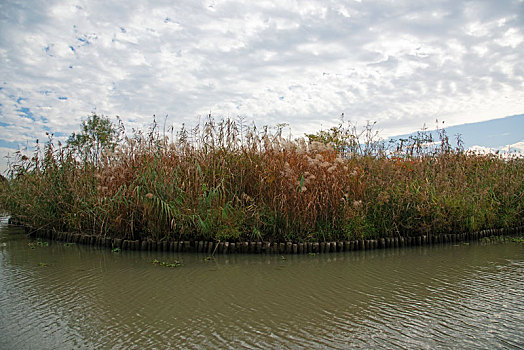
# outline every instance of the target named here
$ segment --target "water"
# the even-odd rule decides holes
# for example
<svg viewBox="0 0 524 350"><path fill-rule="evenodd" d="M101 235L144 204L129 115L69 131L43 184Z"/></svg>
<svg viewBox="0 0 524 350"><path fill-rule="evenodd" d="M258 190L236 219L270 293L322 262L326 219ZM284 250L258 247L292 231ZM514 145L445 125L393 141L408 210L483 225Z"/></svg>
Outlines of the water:
<svg viewBox="0 0 524 350"><path fill-rule="evenodd" d="M138 252L113 253L109 250L52 242L47 246L29 247L29 241L21 231L0 223L0 349L97 349L190 348L418 348L488 348L515 349L524 348L524 245L513 243L483 245L475 242L469 245L422 247L311 256L290 256L246 255L218 256L215 261L204 261L205 256ZM167 268L151 263L155 258L162 262L183 261L183 267Z"/></svg>

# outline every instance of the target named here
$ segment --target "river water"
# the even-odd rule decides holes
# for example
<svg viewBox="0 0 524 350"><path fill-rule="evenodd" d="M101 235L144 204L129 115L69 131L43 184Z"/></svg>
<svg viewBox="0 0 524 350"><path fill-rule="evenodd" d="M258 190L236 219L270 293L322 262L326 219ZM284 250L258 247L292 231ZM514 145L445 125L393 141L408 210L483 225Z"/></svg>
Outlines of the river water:
<svg viewBox="0 0 524 350"><path fill-rule="evenodd" d="M413 348L417 349L462 348L518 349L524 347L524 245L515 243L446 245L370 251L297 256L243 255L221 256L206 261L204 255L155 253L129 251L113 252L107 249L28 240L22 230L5 225L5 220L0 223L0 349L40 349L251 348ZM184 265L172 268L161 266L161 262L172 263L177 259Z"/></svg>

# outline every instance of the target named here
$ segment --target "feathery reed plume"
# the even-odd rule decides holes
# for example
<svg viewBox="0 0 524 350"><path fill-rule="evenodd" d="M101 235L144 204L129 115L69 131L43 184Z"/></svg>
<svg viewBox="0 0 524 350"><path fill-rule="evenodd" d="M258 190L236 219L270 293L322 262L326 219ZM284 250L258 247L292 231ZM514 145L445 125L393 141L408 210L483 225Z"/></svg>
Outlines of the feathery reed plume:
<svg viewBox="0 0 524 350"><path fill-rule="evenodd" d="M10 213L29 226L131 239L177 240L181 239L232 240L314 241L330 239L349 239L480 230L492 227L506 227L520 223L524 216L524 160L517 158L504 159L495 155L479 155L451 147L444 131L440 131L440 140L436 142L424 132L386 147L369 123L361 130L348 123L294 140L282 136L282 124L276 128L250 126L243 120L223 119L217 122L211 116L192 129L171 130L171 139L154 122L146 133L136 130L126 137L124 125L119 121L115 124L105 117L94 115L83 123L81 133L72 135L66 145L55 145L51 134L43 148L38 142L32 157L18 152L10 167L9 180L0 182L0 209Z"/></svg>

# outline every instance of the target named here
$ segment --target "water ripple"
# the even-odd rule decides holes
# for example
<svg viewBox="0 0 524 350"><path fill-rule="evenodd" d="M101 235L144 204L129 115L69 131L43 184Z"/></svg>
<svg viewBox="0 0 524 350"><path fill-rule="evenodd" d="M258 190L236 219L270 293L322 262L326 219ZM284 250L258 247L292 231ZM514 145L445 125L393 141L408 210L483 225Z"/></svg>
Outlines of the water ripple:
<svg viewBox="0 0 524 350"><path fill-rule="evenodd" d="M169 348L205 349L210 348L254 349L265 348L321 349L374 348L501 348L516 349L524 347L524 281L524 253L521 246L515 244L423 247L314 256L294 256L283 260L278 256L217 256L216 261L204 262L201 256L123 252L116 254L106 250L78 246L68 247L53 242L49 247L29 249L25 235L8 231L0 226L0 242L8 243L0 249L0 348L32 349L61 348L112 348L116 349ZM184 267L172 269L152 265L153 258L164 261L183 260Z"/></svg>

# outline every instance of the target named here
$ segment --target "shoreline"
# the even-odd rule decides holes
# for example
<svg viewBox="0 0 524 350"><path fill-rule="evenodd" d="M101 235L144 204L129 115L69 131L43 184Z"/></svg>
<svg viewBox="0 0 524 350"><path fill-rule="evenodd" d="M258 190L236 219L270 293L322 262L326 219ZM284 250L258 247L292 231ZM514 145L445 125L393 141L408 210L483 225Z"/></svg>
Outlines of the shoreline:
<svg viewBox="0 0 524 350"><path fill-rule="evenodd" d="M218 241L184 240L178 241L132 240L75 233L62 232L40 229L34 230L30 227L16 223L11 218L8 224L22 226L30 238L39 238L78 244L122 250L195 253L208 255L243 254L322 254L328 253L383 249L442 244L453 244L462 242L479 241L486 237L524 234L524 225L506 228L496 228L467 233L423 235L419 236L400 236L384 238L337 241L315 242L302 242L238 241Z"/></svg>

